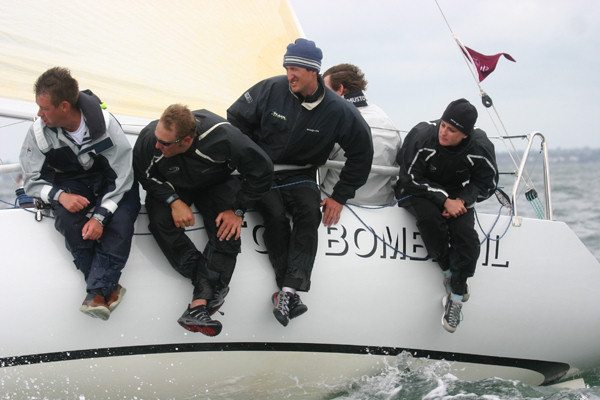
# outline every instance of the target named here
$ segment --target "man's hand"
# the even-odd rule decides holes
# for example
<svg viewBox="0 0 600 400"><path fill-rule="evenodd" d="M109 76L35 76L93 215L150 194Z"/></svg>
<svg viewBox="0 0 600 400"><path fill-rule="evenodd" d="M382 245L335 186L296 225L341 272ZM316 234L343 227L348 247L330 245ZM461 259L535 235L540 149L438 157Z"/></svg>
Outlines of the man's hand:
<svg viewBox="0 0 600 400"><path fill-rule="evenodd" d="M227 210L218 214L217 218L215 220L216 225L219 229L218 228L217 236L220 241L230 240L233 236L236 240L240 238L241 233L241 229L243 218L236 215L233 210Z"/></svg>
<svg viewBox="0 0 600 400"><path fill-rule="evenodd" d="M83 226L82 231L82 236L84 240L99 240L103 233L103 227L101 223L96 219L92 218Z"/></svg>
<svg viewBox="0 0 600 400"><path fill-rule="evenodd" d="M447 198L444 204L444 209L441 215L446 218L456 218L466 213L467 211L466 207L464 206L464 202L461 198L453 199Z"/></svg>
<svg viewBox="0 0 600 400"><path fill-rule="evenodd" d="M65 209L72 213L78 212L82 210L88 206L90 202L86 197L76 194L68 193L63 191L59 196L58 201Z"/></svg>
<svg viewBox="0 0 600 400"><path fill-rule="evenodd" d="M320 204L321 207L323 207L323 222L325 226L329 226L337 224L339 222L340 216L343 206L343 205L331 198L325 198Z"/></svg>
<svg viewBox="0 0 600 400"><path fill-rule="evenodd" d="M184 228L188 226L193 226L195 222L194 216L192 211L190 207L186 203L179 199L177 199L170 204L174 225L178 228Z"/></svg>

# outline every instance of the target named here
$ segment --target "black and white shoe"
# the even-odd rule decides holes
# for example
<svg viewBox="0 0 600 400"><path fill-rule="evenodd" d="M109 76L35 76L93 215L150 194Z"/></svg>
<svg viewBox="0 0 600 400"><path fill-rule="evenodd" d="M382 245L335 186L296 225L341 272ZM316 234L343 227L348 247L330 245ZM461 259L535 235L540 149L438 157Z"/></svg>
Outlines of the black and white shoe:
<svg viewBox="0 0 600 400"><path fill-rule="evenodd" d="M207 308L209 314L212 315L216 313L221 307L224 303L226 297L230 289L228 285L214 290L213 298L208 301Z"/></svg>
<svg viewBox="0 0 600 400"><path fill-rule="evenodd" d="M303 314L308 311L308 307L302 302L299 295L296 293L294 294L290 294L289 299L290 297L289 304L289 318L292 319L297 317Z"/></svg>
<svg viewBox="0 0 600 400"><path fill-rule="evenodd" d="M273 313L275 317L283 326L287 326L289 322L290 314L290 308L289 308L291 293L283 291L278 291L273 294L272 298L272 302L274 306Z"/></svg>
<svg viewBox="0 0 600 400"><path fill-rule="evenodd" d="M216 336L222 331L222 324L218 321L212 320L205 305L201 305L192 308L188 307L181 317L176 321L184 328L193 332L199 332L208 336Z"/></svg>
<svg viewBox="0 0 600 400"><path fill-rule="evenodd" d="M442 304L444 308L444 313L442 317L442 325L447 331L451 333L455 332L457 327L462 319L462 303L451 300L451 295L449 294L442 298Z"/></svg>

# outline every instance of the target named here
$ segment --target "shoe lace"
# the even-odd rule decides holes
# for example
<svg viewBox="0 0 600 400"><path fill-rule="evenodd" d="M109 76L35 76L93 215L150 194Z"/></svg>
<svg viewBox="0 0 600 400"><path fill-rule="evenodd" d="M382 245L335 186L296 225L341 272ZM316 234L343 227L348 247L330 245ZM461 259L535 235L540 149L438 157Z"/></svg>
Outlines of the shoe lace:
<svg viewBox="0 0 600 400"><path fill-rule="evenodd" d="M289 296L286 292L280 291L277 296L277 302L276 309L280 312L284 314L288 314L289 312L290 294Z"/></svg>
<svg viewBox="0 0 600 400"><path fill-rule="evenodd" d="M456 327L462 320L462 305L455 302L451 300L449 300L449 302L447 314L447 320L449 325L453 327Z"/></svg>
<svg viewBox="0 0 600 400"><path fill-rule="evenodd" d="M190 317L204 321L206 321L211 320L210 316L206 308L206 307L199 306L189 311L191 312L190 313Z"/></svg>
<svg viewBox="0 0 600 400"><path fill-rule="evenodd" d="M292 309L293 309L302 304L303 304L301 299L299 295L297 293L290 296L289 308Z"/></svg>

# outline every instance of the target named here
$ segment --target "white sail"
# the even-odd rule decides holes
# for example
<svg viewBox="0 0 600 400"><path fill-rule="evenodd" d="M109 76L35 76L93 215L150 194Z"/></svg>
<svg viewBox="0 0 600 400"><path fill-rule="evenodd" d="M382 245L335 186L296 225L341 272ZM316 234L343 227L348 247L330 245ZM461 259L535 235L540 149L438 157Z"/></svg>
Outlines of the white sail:
<svg viewBox="0 0 600 400"><path fill-rule="evenodd" d="M67 396L85 398L273 398L327 395L363 375L384 371L398 353L415 358L414 364L447 360L449 372L463 379L481 379L494 376L543 385L567 379L600 363L600 292L595 289L600 278L600 264L563 222L519 217L480 215L482 248L464 321L453 336L441 327L443 286L440 269L432 260L418 260L426 255L413 217L398 207L371 210L345 206L339 225L320 228L313 287L303 298L311 311L284 328L273 317L270 296L278 288L262 242L262 222L257 212L249 211L242 233L242 249L222 316L224 332L213 338L187 332L175 322L189 301L192 285L171 268L147 230L148 217L143 211L137 219L131 254L121 280L128 294L110 321L93 320L78 311L86 287L50 217L37 221L31 209L0 210L0 242L3 246L0 271L0 392L11 398L58 398ZM283 73L282 59L287 44L303 34L287 1L63 1L3 0L0 4L0 110L12 108L23 136L29 126L28 115L35 115L32 84L45 69L57 65L69 67L82 88L90 88L105 101L111 112L144 120L157 118L167 105L178 102L224 114L226 109L244 90L262 78ZM190 235L200 249L207 240L199 219Z"/></svg>
<svg viewBox="0 0 600 400"><path fill-rule="evenodd" d="M169 1L165 0L145 1L88 1L59 0L48 2L29 0L5 0L0 3L1 22L0 27L0 97L33 101L33 83L42 72L53 66L68 67L83 89L90 88L105 102L113 113L155 119L171 103L183 103L194 109L205 108L222 115L230 104L246 89L261 79L283 73L282 58L288 44L303 35L287 0Z"/></svg>

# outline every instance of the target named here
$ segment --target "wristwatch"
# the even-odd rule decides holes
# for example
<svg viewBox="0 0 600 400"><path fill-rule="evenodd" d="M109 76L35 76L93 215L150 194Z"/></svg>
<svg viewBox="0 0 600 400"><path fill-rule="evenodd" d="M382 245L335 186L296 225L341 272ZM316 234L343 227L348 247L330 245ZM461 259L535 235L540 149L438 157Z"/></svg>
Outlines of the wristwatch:
<svg viewBox="0 0 600 400"><path fill-rule="evenodd" d="M236 209L234 212L235 215L239 217L243 218L245 213L244 211L240 209Z"/></svg>

